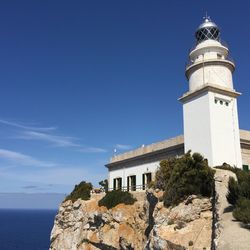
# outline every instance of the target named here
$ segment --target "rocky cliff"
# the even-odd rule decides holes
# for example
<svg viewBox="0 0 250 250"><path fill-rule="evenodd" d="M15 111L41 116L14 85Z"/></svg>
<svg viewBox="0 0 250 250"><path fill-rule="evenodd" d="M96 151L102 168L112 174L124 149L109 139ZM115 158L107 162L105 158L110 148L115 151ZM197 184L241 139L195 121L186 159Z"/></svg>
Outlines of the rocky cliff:
<svg viewBox="0 0 250 250"><path fill-rule="evenodd" d="M95 250L99 249L103 250L128 249L132 250L147 249L210 249L212 236L212 204L210 199L206 198L199 198L196 196L191 196L174 208L165 208L161 200L162 192L157 192L149 191L145 193L141 192L132 193L138 201L131 205L127 205L121 204L109 210L107 208L98 206L98 202L102 197L102 195L94 195L89 201L78 200L75 202L67 201L61 204L58 214L55 219L54 226L51 235L51 243L50 250Z"/></svg>

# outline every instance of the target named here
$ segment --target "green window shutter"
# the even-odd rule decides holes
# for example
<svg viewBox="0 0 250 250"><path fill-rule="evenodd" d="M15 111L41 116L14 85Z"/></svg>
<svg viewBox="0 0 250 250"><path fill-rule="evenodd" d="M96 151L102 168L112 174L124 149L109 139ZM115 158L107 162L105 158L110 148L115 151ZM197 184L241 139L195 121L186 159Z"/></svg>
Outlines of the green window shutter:
<svg viewBox="0 0 250 250"><path fill-rule="evenodd" d="M243 170L247 172L249 172L249 166L247 165L243 165Z"/></svg>

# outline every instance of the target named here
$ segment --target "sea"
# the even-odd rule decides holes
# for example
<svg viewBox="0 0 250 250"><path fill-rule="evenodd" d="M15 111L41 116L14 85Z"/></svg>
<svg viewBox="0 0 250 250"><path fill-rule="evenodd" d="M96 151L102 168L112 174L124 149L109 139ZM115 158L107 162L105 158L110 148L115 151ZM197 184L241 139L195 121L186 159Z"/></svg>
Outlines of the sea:
<svg viewBox="0 0 250 250"><path fill-rule="evenodd" d="M18 209L0 209L0 250L48 250L50 242L50 233L52 229L55 217L57 210L44 210Z"/></svg>

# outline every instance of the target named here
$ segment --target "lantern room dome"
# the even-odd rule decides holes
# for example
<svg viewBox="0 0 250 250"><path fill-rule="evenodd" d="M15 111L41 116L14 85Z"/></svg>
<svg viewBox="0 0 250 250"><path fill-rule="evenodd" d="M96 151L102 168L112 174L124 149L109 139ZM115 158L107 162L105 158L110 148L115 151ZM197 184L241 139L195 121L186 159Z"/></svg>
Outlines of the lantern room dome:
<svg viewBox="0 0 250 250"><path fill-rule="evenodd" d="M218 27L210 18L211 17L205 17L203 22L198 28L195 34L195 36L198 44L204 41L209 39L214 40L220 41L220 31Z"/></svg>

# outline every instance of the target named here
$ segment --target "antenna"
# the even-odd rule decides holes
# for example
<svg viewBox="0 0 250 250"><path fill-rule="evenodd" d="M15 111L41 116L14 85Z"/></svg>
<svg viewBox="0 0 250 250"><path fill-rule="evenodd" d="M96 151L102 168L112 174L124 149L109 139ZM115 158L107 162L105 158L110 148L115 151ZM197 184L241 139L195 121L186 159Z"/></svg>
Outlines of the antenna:
<svg viewBox="0 0 250 250"><path fill-rule="evenodd" d="M210 15L209 17L206 10L205 15L203 18L205 20L209 20L210 21L211 20Z"/></svg>

